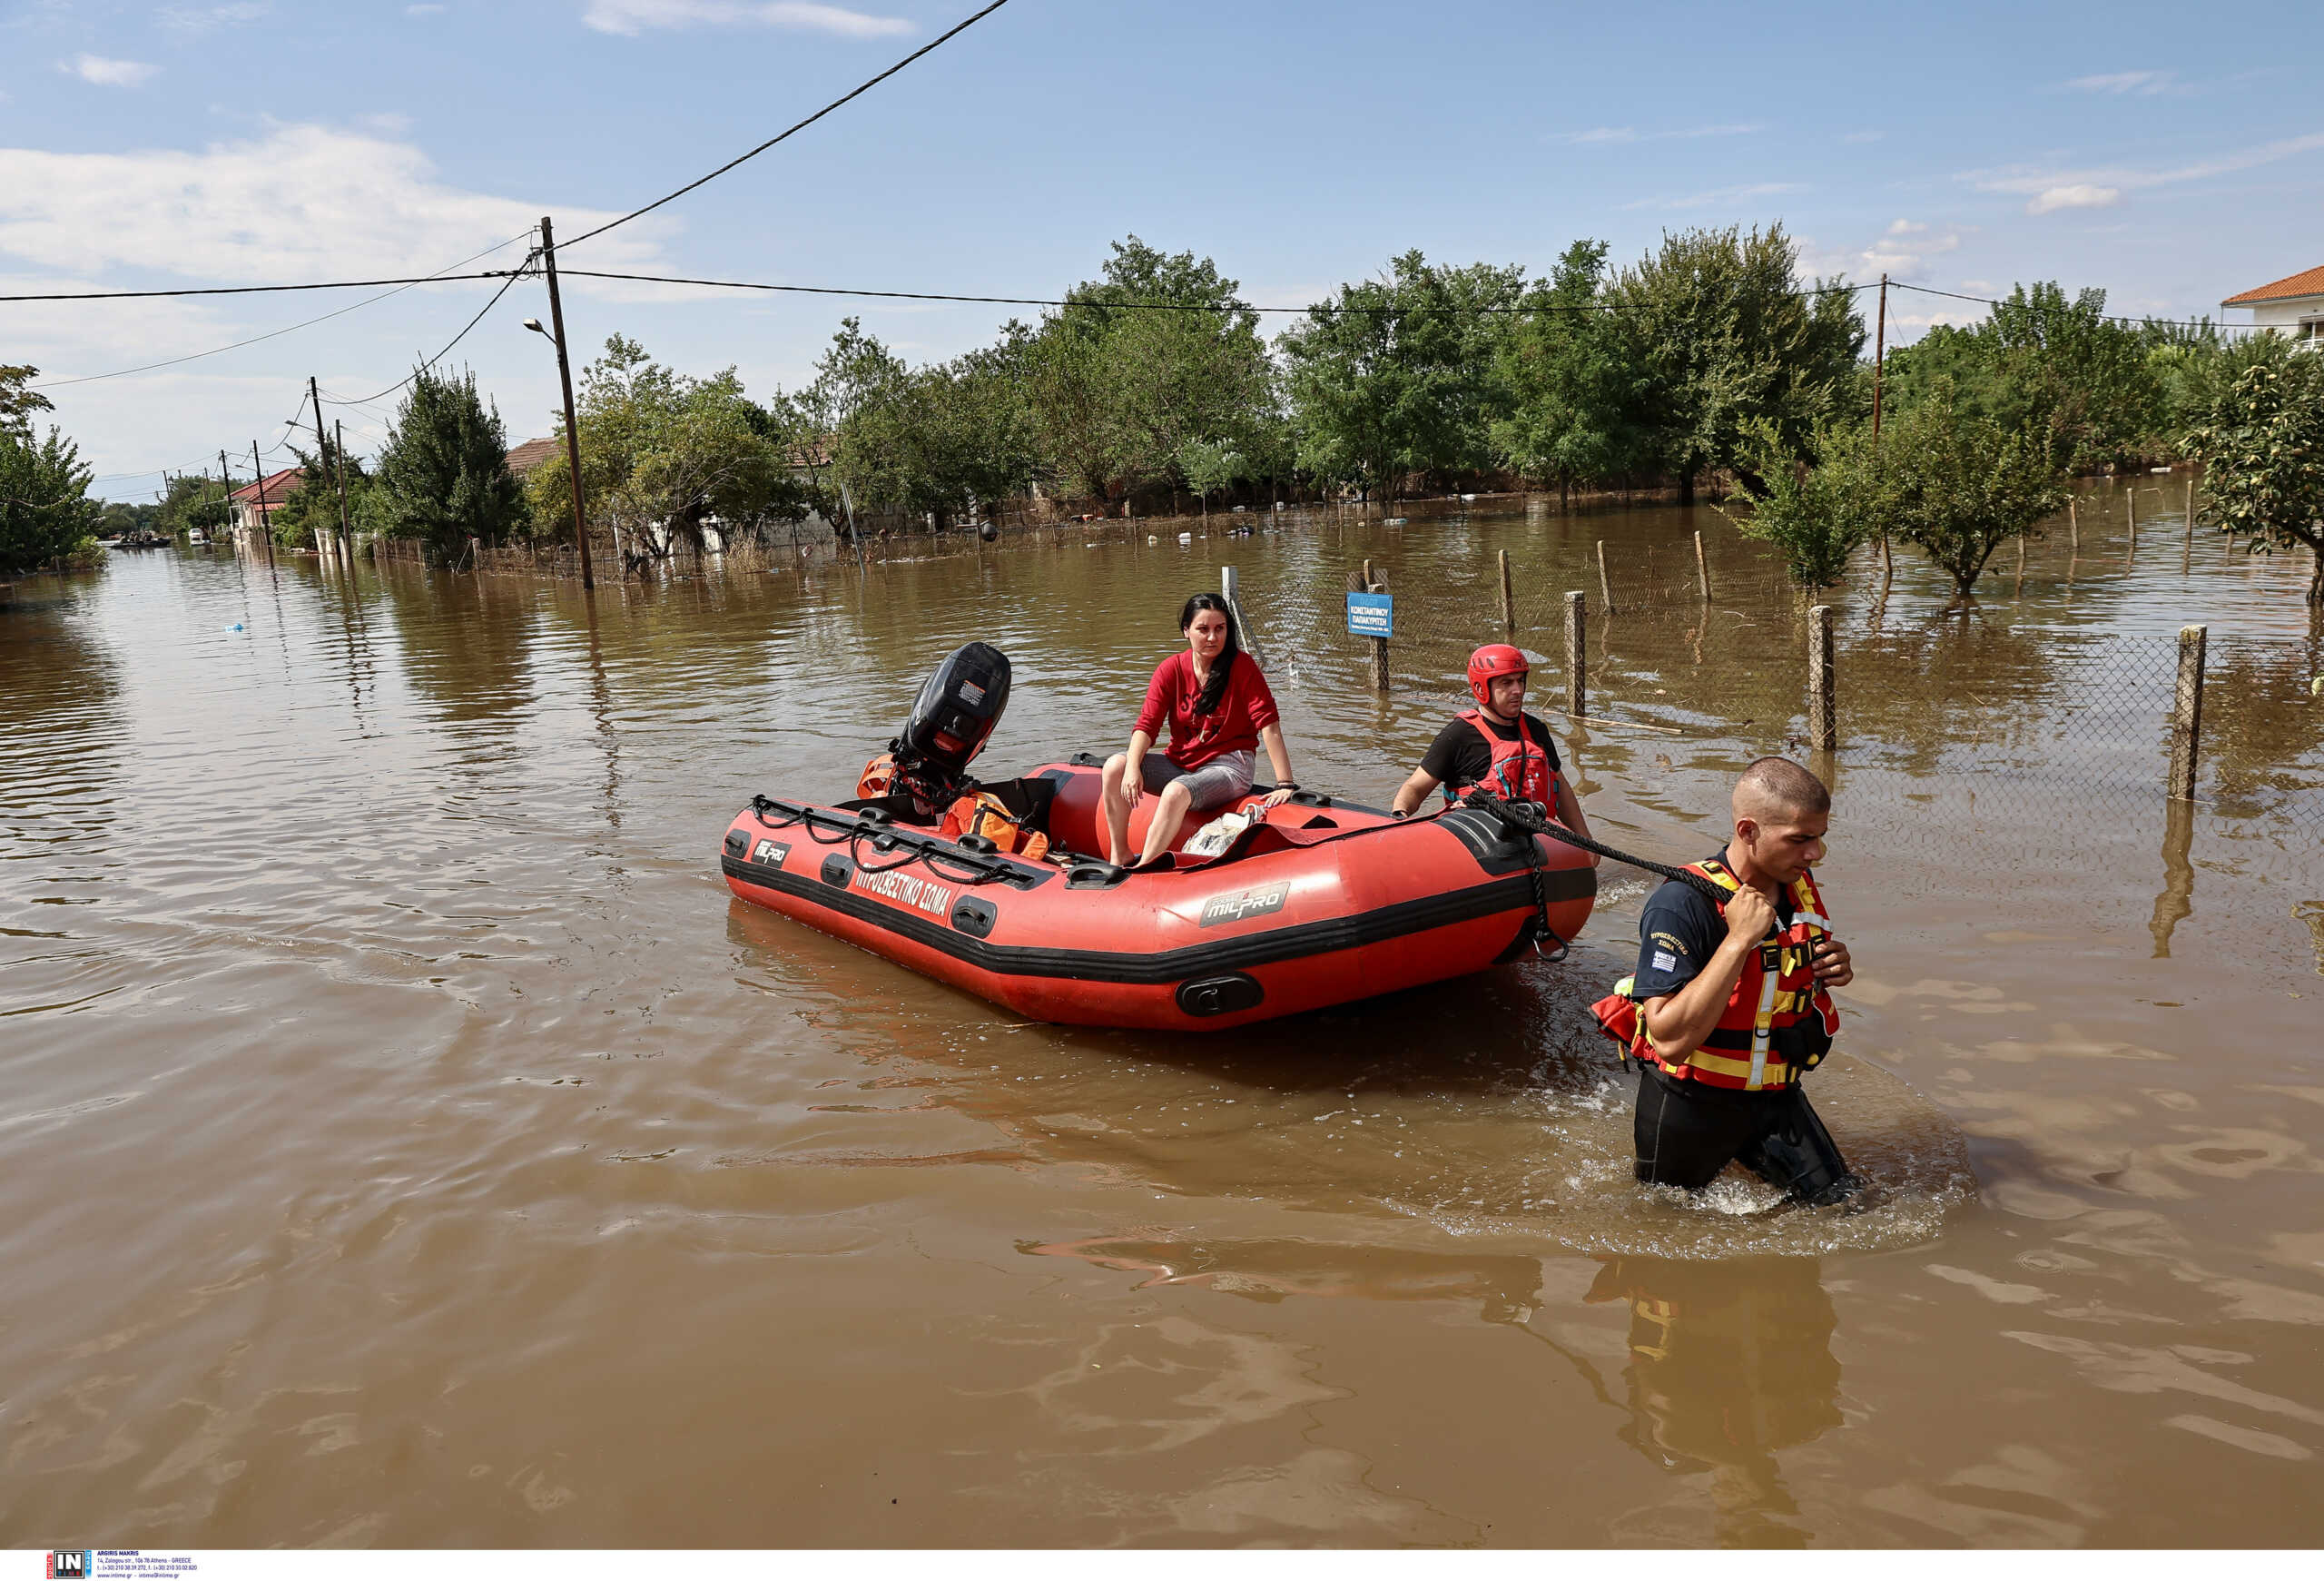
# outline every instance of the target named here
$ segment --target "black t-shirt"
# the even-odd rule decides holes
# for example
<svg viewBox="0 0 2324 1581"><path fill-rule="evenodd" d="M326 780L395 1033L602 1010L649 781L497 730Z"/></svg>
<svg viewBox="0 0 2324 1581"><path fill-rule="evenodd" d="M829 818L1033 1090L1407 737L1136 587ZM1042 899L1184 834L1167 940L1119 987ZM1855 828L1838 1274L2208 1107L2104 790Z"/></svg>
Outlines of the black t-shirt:
<svg viewBox="0 0 2324 1581"><path fill-rule="evenodd" d="M1640 950L1631 995L1640 1002L1677 993L1701 972L1728 934L1725 921L1709 899L1688 884L1670 879L1659 887L1645 904L1640 924ZM1775 903L1778 928L1787 927L1795 910L1789 886L1780 889ZM1723 848L1710 858L1724 863Z"/></svg>
<svg viewBox="0 0 2324 1581"><path fill-rule="evenodd" d="M1492 754L1482 734L1467 719L1456 716L1445 725L1424 755L1420 766L1423 772L1457 790L1482 782L1492 770ZM1561 768L1558 754L1546 726L1536 716L1525 713L1521 718L1531 740L1545 753L1549 768L1554 774ZM1506 725L1487 712L1479 709L1480 721L1501 741L1517 741L1517 727Z"/></svg>

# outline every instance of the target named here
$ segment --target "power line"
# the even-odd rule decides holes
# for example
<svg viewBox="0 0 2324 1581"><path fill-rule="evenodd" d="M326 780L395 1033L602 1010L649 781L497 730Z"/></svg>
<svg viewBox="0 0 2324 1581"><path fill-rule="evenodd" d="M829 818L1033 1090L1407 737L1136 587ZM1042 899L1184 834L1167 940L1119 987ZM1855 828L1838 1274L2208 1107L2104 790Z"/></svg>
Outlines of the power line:
<svg viewBox="0 0 2324 1581"><path fill-rule="evenodd" d="M791 137L929 54L1006 5L1008 0L995 0L923 46L784 131L695 180L647 204L564 242L568 249L644 215L698 188Z"/></svg>
<svg viewBox="0 0 2324 1581"><path fill-rule="evenodd" d="M2154 325L2160 327L2207 328L2220 331L2249 330L2266 326L2229 324L2204 318L2191 320L2172 320L2115 314L2097 314L2097 318L2102 321L2136 325ZM1975 303L1995 310L2004 305L2003 300L1945 291L1891 280L1888 283L1891 289L1906 291Z"/></svg>
<svg viewBox="0 0 2324 1581"><path fill-rule="evenodd" d="M1520 315L1538 312L1573 311L1615 312L1629 311L1623 304L1524 301L1508 304L1413 308L1347 305L1275 306L1232 301L1224 304L1159 301L1113 301L1070 298L1050 299L764 283L566 268L559 272L566 276L760 291L984 304L1078 308L1108 311L1146 311L1220 312L1246 311L1258 314L1415 314L1436 312ZM1802 298L1833 294L1851 294L1876 288L1876 282L1858 284L1818 287L1790 293Z"/></svg>
<svg viewBox="0 0 2324 1581"><path fill-rule="evenodd" d="M466 278L449 275L448 272L499 251L530 234L530 229L455 262L435 275L400 284L381 294L320 316L224 346L147 365L94 375L51 380L28 388L38 389L60 388L159 370L241 349L353 311L406 291L423 282ZM316 287L284 287L266 289L320 289ZM40 300L32 298L13 298L1 300ZM203 294L197 291L179 294Z"/></svg>
<svg viewBox="0 0 2324 1581"><path fill-rule="evenodd" d="M179 288L160 290L0 295L0 302L66 301L149 299L216 295L275 293L320 290L355 289L389 285L402 286L500 277L505 272L490 271L461 274L442 273L412 277L398 277L235 287Z"/></svg>
<svg viewBox="0 0 2324 1581"><path fill-rule="evenodd" d="M511 272L499 288L477 313L444 348L396 384L368 397L352 400L331 400L327 404L345 406L359 406L383 400L401 390L441 361L483 319L531 268L532 260L529 256L525 264Z"/></svg>

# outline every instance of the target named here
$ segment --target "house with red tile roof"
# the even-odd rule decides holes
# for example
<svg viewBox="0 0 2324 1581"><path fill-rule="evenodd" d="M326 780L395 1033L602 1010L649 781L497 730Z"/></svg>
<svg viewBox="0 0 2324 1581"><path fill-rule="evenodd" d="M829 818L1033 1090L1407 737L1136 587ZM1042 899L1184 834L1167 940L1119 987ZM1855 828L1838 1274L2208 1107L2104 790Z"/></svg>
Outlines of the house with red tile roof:
<svg viewBox="0 0 2324 1581"><path fill-rule="evenodd" d="M229 498L233 529L243 533L265 522L275 510L303 486L303 470L294 468L281 470L236 489Z"/></svg>
<svg viewBox="0 0 2324 1581"><path fill-rule="evenodd" d="M2223 299L2221 308L2250 308L2253 313L2252 322L2290 336L2312 349L2324 348L2324 264Z"/></svg>
<svg viewBox="0 0 2324 1581"><path fill-rule="evenodd" d="M525 440L507 451L507 463L511 472L520 479L562 451L563 447L561 440L554 438L543 438Z"/></svg>

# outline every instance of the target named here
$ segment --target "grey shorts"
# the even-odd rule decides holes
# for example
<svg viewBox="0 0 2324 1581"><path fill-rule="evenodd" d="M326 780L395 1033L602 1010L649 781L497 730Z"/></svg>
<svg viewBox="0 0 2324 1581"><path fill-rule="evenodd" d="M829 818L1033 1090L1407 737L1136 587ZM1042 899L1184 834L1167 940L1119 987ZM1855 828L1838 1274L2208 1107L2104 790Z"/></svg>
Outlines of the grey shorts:
<svg viewBox="0 0 2324 1581"><path fill-rule="evenodd" d="M1178 766L1158 752L1149 752L1141 762L1144 790L1157 795L1172 782L1183 782L1194 810L1204 811L1221 806L1250 792L1256 754L1249 751L1226 753L1192 770Z"/></svg>

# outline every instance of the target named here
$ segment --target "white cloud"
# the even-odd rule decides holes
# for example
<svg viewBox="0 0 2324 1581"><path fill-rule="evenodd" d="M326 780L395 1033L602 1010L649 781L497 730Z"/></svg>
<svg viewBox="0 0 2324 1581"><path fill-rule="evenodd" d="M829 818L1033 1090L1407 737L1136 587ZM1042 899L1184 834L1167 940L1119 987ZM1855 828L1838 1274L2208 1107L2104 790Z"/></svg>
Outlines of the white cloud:
<svg viewBox="0 0 2324 1581"><path fill-rule="evenodd" d="M589 29L629 36L648 29L678 29L697 26L728 27L755 25L794 31L818 32L850 38L870 38L907 35L916 31L914 24L903 18L879 16L807 0L590 0L582 19Z"/></svg>
<svg viewBox="0 0 2324 1581"><path fill-rule="evenodd" d="M1735 136L1754 133L1764 129L1762 124L1714 124L1640 133L1635 128L1602 126L1574 133L1553 135L1551 141L1571 144L1630 143L1639 142Z"/></svg>
<svg viewBox="0 0 2324 1581"><path fill-rule="evenodd" d="M1926 232L1930 228L1928 224L1898 218L1888 228L1887 234L1894 236L1904 236Z"/></svg>
<svg viewBox="0 0 2324 1581"><path fill-rule="evenodd" d="M1797 183L1758 183L1709 190L1690 194L1637 200L1622 206L1629 210L1653 209L1679 210L1724 206L1760 197L1805 191L1805 184Z"/></svg>
<svg viewBox="0 0 2324 1581"><path fill-rule="evenodd" d="M222 26L248 25L268 15L269 6L256 0L242 0L239 3L203 6L170 5L156 12L156 18L162 26L183 32L199 33Z"/></svg>
<svg viewBox="0 0 2324 1581"><path fill-rule="evenodd" d="M1979 293L1990 293L1995 289L1992 282L1983 279L1963 279L1957 282L1958 287L1963 291Z"/></svg>
<svg viewBox="0 0 2324 1581"><path fill-rule="evenodd" d="M203 283L242 284L422 273L530 228L547 209L575 234L612 214L458 189L438 182L425 153L409 143L318 125L282 125L258 141L214 145L199 152L162 150L122 153L63 153L0 147L0 252L42 268L88 275L116 266L159 267ZM673 224L649 216L590 244L586 259L601 267L622 268L654 262Z"/></svg>
<svg viewBox="0 0 2324 1581"><path fill-rule="evenodd" d="M2121 198L2121 190L2117 187L2084 183L2077 183L2042 189L2027 205L2027 212L2037 215L2068 208L2097 208L2112 206Z"/></svg>
<svg viewBox="0 0 2324 1581"><path fill-rule="evenodd" d="M2026 212L2037 215L2063 209L2112 206L2126 193L2216 177L2270 163L2324 146L2324 132L2251 147L2207 160L2169 168L2103 167L2086 169L2046 169L2026 166L1963 173L1959 178L1983 191L2027 195Z"/></svg>
<svg viewBox="0 0 2324 1581"><path fill-rule="evenodd" d="M1800 268L1803 278L1831 278L1840 276L1864 281L1886 273L1892 281L1911 282L1925 280L1932 260L1960 249L1965 232L1956 226L1939 229L1926 222L1899 219L1887 227L1879 239L1859 249L1821 247L1808 238L1798 238L1801 251Z"/></svg>
<svg viewBox="0 0 2324 1581"><path fill-rule="evenodd" d="M83 54L59 64L59 69L91 84L135 88L142 85L159 73L161 67L149 64Z"/></svg>
<svg viewBox="0 0 2324 1581"><path fill-rule="evenodd" d="M2134 70L2119 73L2085 76L2071 80L2064 84L2069 89L2117 95L2133 94L2151 96L2173 91L2175 74L2168 71Z"/></svg>

